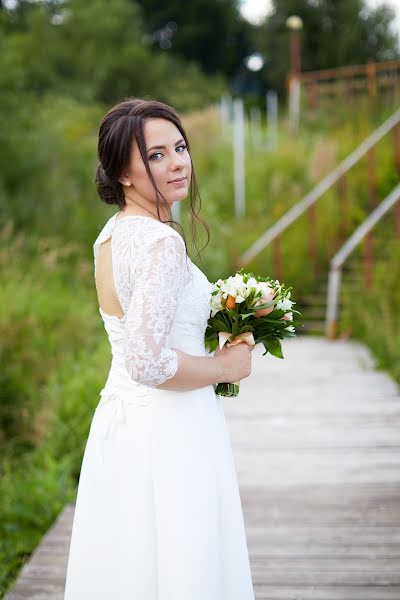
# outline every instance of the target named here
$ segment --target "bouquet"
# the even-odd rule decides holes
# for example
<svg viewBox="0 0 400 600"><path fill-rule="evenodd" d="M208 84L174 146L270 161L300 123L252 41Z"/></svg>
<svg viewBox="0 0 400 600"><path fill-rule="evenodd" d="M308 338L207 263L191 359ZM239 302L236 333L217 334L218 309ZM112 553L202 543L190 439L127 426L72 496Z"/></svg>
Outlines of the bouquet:
<svg viewBox="0 0 400 600"><path fill-rule="evenodd" d="M290 300L292 288L286 288L284 284L269 277L257 277L252 273L246 273L242 268L239 272L225 280L220 279L212 285L211 302L211 310L205 333L205 345L212 353L217 347L222 348L226 342L230 345L241 343L252 345L262 342L265 349L263 356L269 352L276 357L284 359L280 339L296 337L295 326L300 324L299 318L293 318L293 312L301 317L300 312L292 308L296 303ZM237 396L239 392L239 382L229 383L220 382L216 388L216 394L223 396Z"/></svg>

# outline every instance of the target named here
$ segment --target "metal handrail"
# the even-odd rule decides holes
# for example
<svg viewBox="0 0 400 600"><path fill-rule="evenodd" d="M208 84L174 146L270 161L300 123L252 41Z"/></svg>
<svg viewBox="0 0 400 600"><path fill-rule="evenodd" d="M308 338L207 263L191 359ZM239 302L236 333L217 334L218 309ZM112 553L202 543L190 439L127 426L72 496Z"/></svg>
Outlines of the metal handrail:
<svg viewBox="0 0 400 600"><path fill-rule="evenodd" d="M356 75L368 74L368 71L372 68L378 72L381 71L388 71L398 69L400 68L400 60L391 60L393 61L376 62L372 62L365 64L351 65L320 70L309 71L305 71L300 74L300 82L307 83L314 80L327 80L336 78L337 76L342 77L350 77Z"/></svg>
<svg viewBox="0 0 400 600"><path fill-rule="evenodd" d="M387 212L391 208L400 200L400 183L392 191L370 214L356 229L330 261L330 269L328 281L326 319L326 335L329 337L334 337L335 333L338 309L338 303L340 288L342 267L345 261L355 248L381 219Z"/></svg>
<svg viewBox="0 0 400 600"><path fill-rule="evenodd" d="M312 205L331 187L395 126L400 122L400 109L399 109L381 125L369 136L346 158L327 176L316 185L306 196L290 209L272 226L266 230L238 260L238 264L243 267L247 264L265 248L270 243L277 237Z"/></svg>

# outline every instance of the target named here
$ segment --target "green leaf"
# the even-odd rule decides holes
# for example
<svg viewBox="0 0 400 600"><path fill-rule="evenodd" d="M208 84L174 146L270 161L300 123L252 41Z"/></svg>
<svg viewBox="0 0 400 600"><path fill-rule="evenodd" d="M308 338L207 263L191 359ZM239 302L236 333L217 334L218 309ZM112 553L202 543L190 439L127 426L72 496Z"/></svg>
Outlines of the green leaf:
<svg viewBox="0 0 400 600"><path fill-rule="evenodd" d="M251 308L255 311L266 308L269 308L275 305L276 304L276 300L275 299L265 303L259 304L256 306Z"/></svg>
<svg viewBox="0 0 400 600"><path fill-rule="evenodd" d="M237 316L243 320L248 317L253 316L253 311L252 313L240 314Z"/></svg>
<svg viewBox="0 0 400 600"><path fill-rule="evenodd" d="M211 352L215 351L218 346L218 338L214 338L216 339L210 339L206 340L205 345L205 347L209 349L210 353Z"/></svg>
<svg viewBox="0 0 400 600"><path fill-rule="evenodd" d="M213 318L212 320L211 318L211 326L214 331L218 333L220 332L227 331L227 325L222 321L221 321L218 319Z"/></svg>
<svg viewBox="0 0 400 600"><path fill-rule="evenodd" d="M250 325L245 325L240 329L240 333L250 332L254 332L254 328Z"/></svg>
<svg viewBox="0 0 400 600"><path fill-rule="evenodd" d="M238 334L239 335L240 330L239 326L237 322L236 321L233 325L233 328L232 333L235 338Z"/></svg>
<svg viewBox="0 0 400 600"><path fill-rule="evenodd" d="M273 355L278 358L284 358L282 351L281 344L279 340L275 338L273 339L267 339L263 340L263 344L266 350L270 352Z"/></svg>

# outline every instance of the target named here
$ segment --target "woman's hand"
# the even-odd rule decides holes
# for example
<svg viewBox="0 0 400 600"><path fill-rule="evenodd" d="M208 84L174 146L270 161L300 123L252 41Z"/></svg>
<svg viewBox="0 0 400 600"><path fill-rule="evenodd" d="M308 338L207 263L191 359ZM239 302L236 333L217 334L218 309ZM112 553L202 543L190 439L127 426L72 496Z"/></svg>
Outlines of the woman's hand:
<svg viewBox="0 0 400 600"><path fill-rule="evenodd" d="M239 339L231 343L227 342L221 350L218 346L213 357L219 360L223 376L220 382L231 383L236 382L249 376L251 372L251 353L255 346L250 346L245 342Z"/></svg>

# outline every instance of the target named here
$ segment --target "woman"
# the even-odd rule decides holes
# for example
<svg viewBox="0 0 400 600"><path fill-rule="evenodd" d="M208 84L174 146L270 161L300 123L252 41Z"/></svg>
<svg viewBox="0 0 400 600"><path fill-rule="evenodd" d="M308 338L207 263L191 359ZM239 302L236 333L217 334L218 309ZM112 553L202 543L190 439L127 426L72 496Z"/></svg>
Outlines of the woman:
<svg viewBox="0 0 400 600"><path fill-rule="evenodd" d="M197 191L187 137L176 111L161 102L129 99L111 108L100 124L96 184L101 199L121 210L108 220L94 244L95 277L100 313L112 347L112 365L93 417L81 467L67 571L65 600L254 600L241 503L228 431L221 403L212 386L220 381L233 382L249 376L251 369L251 351L247 344L239 344L208 355L204 345L204 334L210 310L210 282L187 255L185 239L170 225L172 203L184 201L190 191L192 226L195 218L194 199Z"/></svg>

